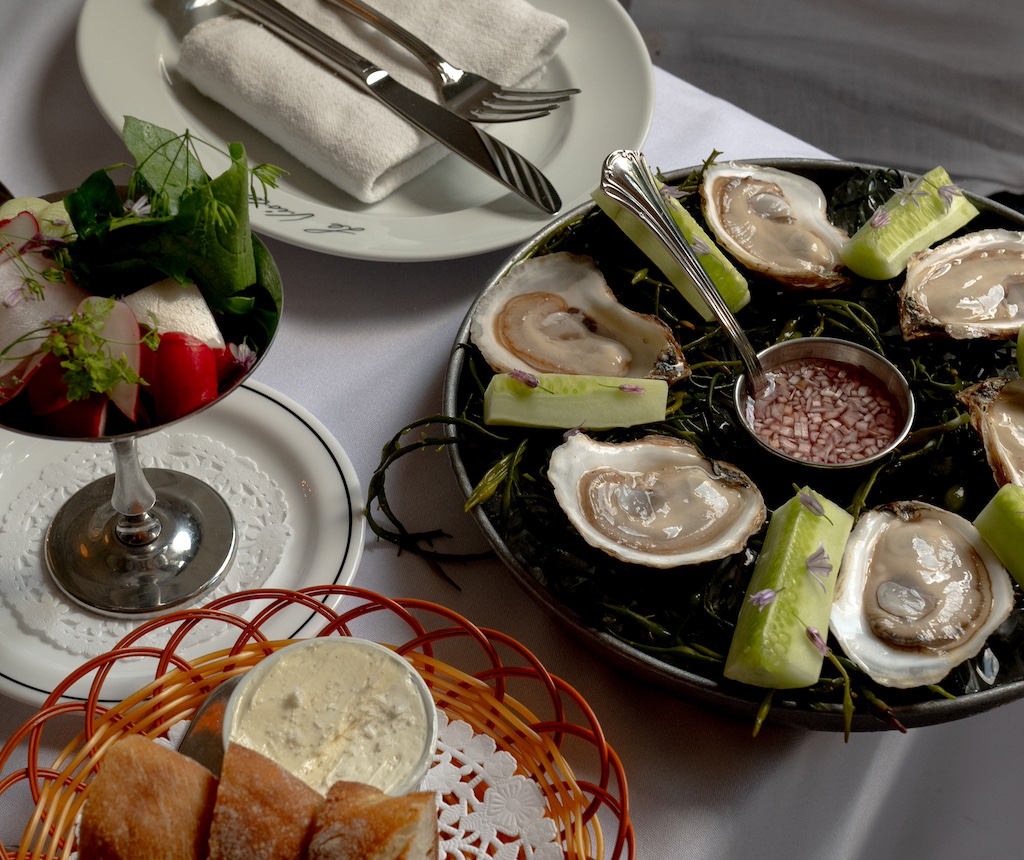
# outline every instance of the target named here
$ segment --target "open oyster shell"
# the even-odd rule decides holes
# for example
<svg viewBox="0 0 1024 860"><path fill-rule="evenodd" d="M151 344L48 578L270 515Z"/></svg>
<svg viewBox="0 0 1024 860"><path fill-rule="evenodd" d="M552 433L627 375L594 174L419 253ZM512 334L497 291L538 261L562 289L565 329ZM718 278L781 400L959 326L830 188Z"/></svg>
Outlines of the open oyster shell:
<svg viewBox="0 0 1024 860"><path fill-rule="evenodd" d="M1008 483L1024 485L1024 381L997 377L979 382L957 394L957 398L968 408L972 425L982 438L987 461L999 486Z"/></svg>
<svg viewBox="0 0 1024 860"><path fill-rule="evenodd" d="M658 568L669 568L722 558L741 550L766 519L766 507L760 492L747 476L731 465L706 459L692 444L672 437L653 435L628 443L604 443L578 432L551 453L548 472L558 502L581 535L590 544L623 561Z"/></svg>
<svg viewBox="0 0 1024 860"><path fill-rule="evenodd" d="M587 257L562 252L529 258L517 264L478 302L471 325L470 336L492 368L499 372L524 371L665 379L669 384L689 374L681 348L669 328L660 318L635 312L620 304L595 263Z"/></svg>
<svg viewBox="0 0 1024 860"><path fill-rule="evenodd" d="M1014 599L1010 575L970 522L941 508L918 502L896 502L865 513L858 520L848 542L838 578L829 627L848 657L879 684L902 689L940 682L954 667L980 653L989 637L1010 614Z"/></svg>
<svg viewBox="0 0 1024 860"><path fill-rule="evenodd" d="M905 281L899 295L899 313L901 330L906 340L943 336L959 339L976 338L1001 339L1015 338L1024 321L1024 233L1003 229L990 229L964 235L913 255L908 262Z"/></svg>
<svg viewBox="0 0 1024 860"><path fill-rule="evenodd" d="M790 287L828 289L847 283L849 278L844 274L841 250L849 238L846 232L829 223L826 213L827 202L821 189L809 179L783 170L733 162L711 165L706 169L701 188L702 208L706 221L722 248L750 269L768 276Z"/></svg>

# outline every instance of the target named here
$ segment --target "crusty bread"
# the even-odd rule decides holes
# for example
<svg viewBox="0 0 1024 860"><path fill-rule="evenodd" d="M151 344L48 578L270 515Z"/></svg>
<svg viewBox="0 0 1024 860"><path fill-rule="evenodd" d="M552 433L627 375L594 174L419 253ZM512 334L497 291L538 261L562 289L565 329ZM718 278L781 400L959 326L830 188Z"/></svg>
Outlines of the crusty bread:
<svg viewBox="0 0 1024 860"><path fill-rule="evenodd" d="M308 860L435 860L438 856L438 815L435 795L431 792L419 792L397 797L390 796L371 786L358 783L341 781L333 785L314 820Z"/></svg>
<svg viewBox="0 0 1024 860"><path fill-rule="evenodd" d="M224 756L209 842L210 860L299 860L306 857L312 820L323 799L321 795L273 761L238 744L230 743Z"/></svg>
<svg viewBox="0 0 1024 860"><path fill-rule="evenodd" d="M88 797L83 807L78 844L79 860L123 860L127 858L146 858L150 860L189 860L206 857L207 843L218 781L204 767L168 748L141 736L130 735L120 739L105 752L98 772L90 783Z"/></svg>

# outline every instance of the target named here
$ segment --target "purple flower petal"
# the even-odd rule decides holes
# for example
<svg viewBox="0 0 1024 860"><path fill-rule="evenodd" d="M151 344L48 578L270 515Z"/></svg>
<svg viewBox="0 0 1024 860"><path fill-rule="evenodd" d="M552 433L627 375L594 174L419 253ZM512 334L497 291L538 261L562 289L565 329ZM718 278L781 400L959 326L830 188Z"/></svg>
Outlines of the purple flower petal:
<svg viewBox="0 0 1024 860"><path fill-rule="evenodd" d="M871 226L877 228L885 226L890 222L890 217L887 211L880 207L874 213L869 221Z"/></svg>
<svg viewBox="0 0 1024 860"><path fill-rule="evenodd" d="M829 652L828 646L818 630L812 626L808 626L806 629L806 635L811 642L823 656L827 656Z"/></svg>
<svg viewBox="0 0 1024 860"><path fill-rule="evenodd" d="M800 503L808 510L817 516L824 516L824 509L819 500L813 495L809 493L800 492L798 496Z"/></svg>
<svg viewBox="0 0 1024 860"><path fill-rule="evenodd" d="M954 184L942 185L938 190L938 194L940 198L944 203L947 211L952 204L954 198L958 196L963 196L963 190L958 186Z"/></svg>
<svg viewBox="0 0 1024 860"><path fill-rule="evenodd" d="M825 582L832 571L833 567L822 543L820 543L819 548L806 560L806 570L821 586L827 593Z"/></svg>
<svg viewBox="0 0 1024 860"><path fill-rule="evenodd" d="M754 606L758 607L759 611L766 606L771 604L778 597L778 592L770 588L766 588L748 596L748 601Z"/></svg>
<svg viewBox="0 0 1024 860"><path fill-rule="evenodd" d="M699 256L705 256L711 253L711 249L703 240L698 237L696 237L689 242L691 249Z"/></svg>
<svg viewBox="0 0 1024 860"><path fill-rule="evenodd" d="M246 343L238 344L232 343L227 346L232 357L247 371L252 369L256 360L256 352Z"/></svg>
<svg viewBox="0 0 1024 860"><path fill-rule="evenodd" d="M525 371L519 370L512 370L508 372L509 377L525 385L530 388L537 388L539 384L539 381L537 377Z"/></svg>

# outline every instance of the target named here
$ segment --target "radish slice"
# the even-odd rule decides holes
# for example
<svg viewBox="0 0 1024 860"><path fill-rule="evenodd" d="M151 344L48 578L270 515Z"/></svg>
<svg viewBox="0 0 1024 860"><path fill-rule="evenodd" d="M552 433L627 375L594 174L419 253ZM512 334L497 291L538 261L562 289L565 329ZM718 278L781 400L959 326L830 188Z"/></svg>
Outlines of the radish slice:
<svg viewBox="0 0 1024 860"><path fill-rule="evenodd" d="M0 265L0 388L8 389L18 387L27 372L40 345L50 332L50 323L53 319L70 315L89 293L69 281L51 282L41 274L54 267L53 261L42 254L33 252L21 256L18 262ZM27 291L26 280L30 276L43 288L43 299L36 298Z"/></svg>
<svg viewBox="0 0 1024 860"><path fill-rule="evenodd" d="M0 222L0 263L17 258L28 244L40 234L40 225L35 215L29 211L24 211L4 222Z"/></svg>
<svg viewBox="0 0 1024 860"><path fill-rule="evenodd" d="M135 373L139 373L141 359L140 332L138 321L130 308L123 301L116 301L111 312L103 322L103 327L96 333L107 339L106 350L112 360L124 357L128 365ZM114 404L130 421L135 422L138 404L138 385L134 383L118 382L109 393L109 398ZM82 311L87 309L93 297L80 302L77 310Z"/></svg>
<svg viewBox="0 0 1024 860"><path fill-rule="evenodd" d="M94 438L105 434L109 401L105 395L93 393L89 398L69 402L59 409L38 417L35 429L44 434L74 438Z"/></svg>

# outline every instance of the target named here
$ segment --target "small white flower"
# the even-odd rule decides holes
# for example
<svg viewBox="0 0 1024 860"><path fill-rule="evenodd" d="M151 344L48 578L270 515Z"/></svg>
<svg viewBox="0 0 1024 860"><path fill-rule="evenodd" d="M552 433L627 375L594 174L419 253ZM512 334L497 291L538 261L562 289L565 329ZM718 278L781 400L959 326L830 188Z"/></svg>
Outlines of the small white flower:
<svg viewBox="0 0 1024 860"><path fill-rule="evenodd" d="M127 201L125 204L125 213L138 217L142 217L150 214L151 206L147 196L143 195L134 201Z"/></svg>

